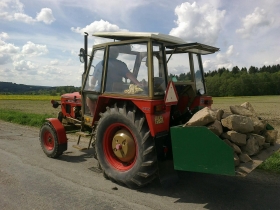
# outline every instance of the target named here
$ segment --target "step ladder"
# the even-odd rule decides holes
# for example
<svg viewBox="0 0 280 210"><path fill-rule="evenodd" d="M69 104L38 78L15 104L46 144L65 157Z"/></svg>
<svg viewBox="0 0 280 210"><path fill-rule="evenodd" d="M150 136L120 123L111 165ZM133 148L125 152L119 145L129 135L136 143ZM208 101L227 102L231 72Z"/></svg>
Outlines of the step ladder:
<svg viewBox="0 0 280 210"><path fill-rule="evenodd" d="M75 133L75 134L79 136L78 139L77 144L75 145L73 145L73 147L79 150L84 150L89 149L93 138L93 134L91 132L91 134L87 132L80 131ZM90 139L88 146L89 147L82 147L78 144L80 144L80 141L81 137L88 137L91 136Z"/></svg>

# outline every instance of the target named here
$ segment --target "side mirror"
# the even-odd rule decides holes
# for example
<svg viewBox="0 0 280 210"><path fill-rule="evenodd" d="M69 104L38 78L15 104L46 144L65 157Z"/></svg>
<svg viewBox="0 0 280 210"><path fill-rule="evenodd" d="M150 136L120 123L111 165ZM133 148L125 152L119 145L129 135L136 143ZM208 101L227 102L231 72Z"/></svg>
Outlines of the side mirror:
<svg viewBox="0 0 280 210"><path fill-rule="evenodd" d="M82 47L80 50L79 57L81 63L84 63L86 59L85 51Z"/></svg>

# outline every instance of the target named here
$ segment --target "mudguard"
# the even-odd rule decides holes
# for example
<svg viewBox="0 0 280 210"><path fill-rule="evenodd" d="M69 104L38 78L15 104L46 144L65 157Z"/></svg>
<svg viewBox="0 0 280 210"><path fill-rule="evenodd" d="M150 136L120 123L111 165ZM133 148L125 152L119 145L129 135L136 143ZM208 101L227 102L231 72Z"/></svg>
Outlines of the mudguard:
<svg viewBox="0 0 280 210"><path fill-rule="evenodd" d="M58 142L60 144L64 144L64 145L66 144L67 146L67 138L65 129L61 122L56 118L49 118L47 119L46 119L53 127L55 130L57 134Z"/></svg>

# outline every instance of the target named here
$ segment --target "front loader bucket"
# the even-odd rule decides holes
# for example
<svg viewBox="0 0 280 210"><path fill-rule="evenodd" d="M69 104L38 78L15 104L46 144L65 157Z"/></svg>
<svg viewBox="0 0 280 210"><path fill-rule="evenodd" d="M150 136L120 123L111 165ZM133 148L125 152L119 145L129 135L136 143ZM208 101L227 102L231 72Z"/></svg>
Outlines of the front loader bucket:
<svg viewBox="0 0 280 210"><path fill-rule="evenodd" d="M171 127L171 138L173 154L174 168L177 170L199 172L210 173L214 174L235 175L234 156L233 149L224 142L211 131L205 127L187 127L178 126L174 127Z"/></svg>
<svg viewBox="0 0 280 210"><path fill-rule="evenodd" d="M272 146L265 150L262 150L259 155L251 157L253 161L241 164L237 167L235 167L234 160L234 153L232 148L206 127L202 126L185 127L179 126L171 127L171 138L173 154L174 168L176 170L199 172L215 174L230 175L238 175L245 176L253 170L272 154L279 149L280 145L276 144Z"/></svg>

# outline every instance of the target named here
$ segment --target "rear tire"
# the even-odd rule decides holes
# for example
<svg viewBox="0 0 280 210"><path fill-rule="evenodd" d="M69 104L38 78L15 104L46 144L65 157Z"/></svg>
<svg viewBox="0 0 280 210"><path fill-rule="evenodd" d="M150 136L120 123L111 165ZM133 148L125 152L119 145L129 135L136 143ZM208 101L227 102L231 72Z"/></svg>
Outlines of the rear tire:
<svg viewBox="0 0 280 210"><path fill-rule="evenodd" d="M118 107L116 104L112 107L107 107L107 111L102 114L97 127L96 140L96 148L97 158L105 176L114 182L125 185L131 188L139 188L151 182L156 177L157 171L157 158L155 148L154 141L150 134L150 131L143 113L132 106L128 107L125 103L123 107Z"/></svg>
<svg viewBox="0 0 280 210"><path fill-rule="evenodd" d="M39 138L40 140L41 146L44 152L48 157L55 158L59 157L63 152L62 153L59 149L58 138L55 130L50 123L46 123L41 127L40 132Z"/></svg>

